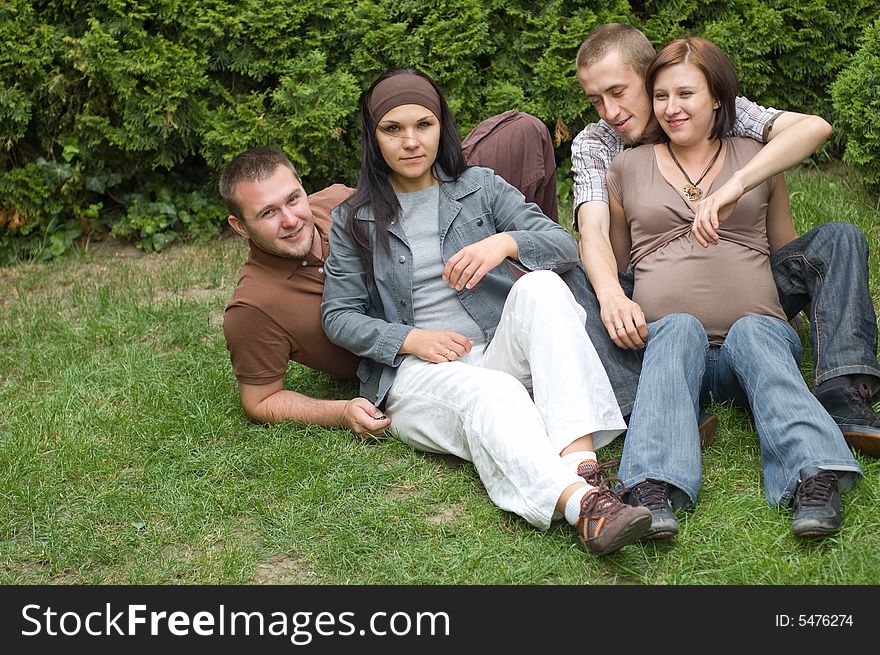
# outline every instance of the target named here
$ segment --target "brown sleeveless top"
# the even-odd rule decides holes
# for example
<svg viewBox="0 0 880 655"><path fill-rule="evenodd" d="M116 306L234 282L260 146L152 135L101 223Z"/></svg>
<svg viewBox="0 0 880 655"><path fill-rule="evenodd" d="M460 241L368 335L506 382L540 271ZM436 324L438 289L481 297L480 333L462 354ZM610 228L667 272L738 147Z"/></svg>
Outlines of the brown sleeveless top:
<svg viewBox="0 0 880 655"><path fill-rule="evenodd" d="M774 183L772 178L746 193L739 201L733 213L718 229L719 243L704 249L690 234L694 211L680 193L661 174L657 166L652 144L625 150L612 162L606 181L610 192L620 199L629 226L632 243L630 264L635 276L633 300L641 306L649 323L672 313L689 313L703 324L712 345L720 345L734 322L745 315L764 315L786 320L769 264L769 244L766 231L766 211ZM761 144L746 138L729 138L725 163L705 195L722 185L760 150Z"/></svg>

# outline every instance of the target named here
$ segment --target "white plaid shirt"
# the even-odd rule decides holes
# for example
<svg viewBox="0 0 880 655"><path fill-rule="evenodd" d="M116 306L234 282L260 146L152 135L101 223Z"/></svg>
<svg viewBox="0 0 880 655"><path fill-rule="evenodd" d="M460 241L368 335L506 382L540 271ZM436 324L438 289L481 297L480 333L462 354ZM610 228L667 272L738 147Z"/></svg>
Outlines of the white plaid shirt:
<svg viewBox="0 0 880 655"><path fill-rule="evenodd" d="M593 201L609 202L605 182L607 170L614 158L624 150L625 146L618 132L603 120L587 125L574 139L571 150L572 170L574 177L573 191L575 217L578 207L583 203ZM765 108L741 97L736 97L736 118L734 126L729 136L742 136L766 143L769 132L775 120L782 112L772 108Z"/></svg>

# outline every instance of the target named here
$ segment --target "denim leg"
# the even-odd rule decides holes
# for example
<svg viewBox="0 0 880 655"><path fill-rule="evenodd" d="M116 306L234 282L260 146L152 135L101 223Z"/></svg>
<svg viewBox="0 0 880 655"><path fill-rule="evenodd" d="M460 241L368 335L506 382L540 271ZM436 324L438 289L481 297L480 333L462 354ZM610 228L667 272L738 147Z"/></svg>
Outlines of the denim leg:
<svg viewBox="0 0 880 655"><path fill-rule="evenodd" d="M790 319L809 303L809 316L815 368L814 385L841 375L865 374L880 378L880 364L877 359L877 324L871 296L868 288L867 241L861 230L849 222L832 222L819 225L771 255L771 265L783 308Z"/></svg>
<svg viewBox="0 0 880 655"><path fill-rule="evenodd" d="M699 492L701 477L701 459L698 423L700 390L704 373L708 340L704 329L695 317L685 314L671 314L648 325L650 337L645 350L635 404L627 430L619 473L620 480L627 489L652 477L669 483L685 494L674 494L673 501L678 505L693 505Z"/></svg>
<svg viewBox="0 0 880 655"><path fill-rule="evenodd" d="M600 316L600 305L583 267L579 266L561 275L577 301L586 311L585 329L607 373L621 412L623 416L629 415L634 405L641 366L641 359L636 351L620 348L610 338ZM632 290L631 284L628 292L631 296Z"/></svg>
<svg viewBox="0 0 880 655"><path fill-rule="evenodd" d="M838 471L841 490L848 489L860 476L861 468L852 455L838 427L804 383L799 367L801 350L799 338L790 325L780 320L764 316L745 316L734 323L720 349L713 393L715 399L721 402L737 396L737 385L745 392L753 417L760 443L765 496L771 505L789 505L801 468L811 466Z"/></svg>
<svg viewBox="0 0 880 655"><path fill-rule="evenodd" d="M631 299L634 291L634 275L630 270L623 273L618 273L618 280L626 296Z"/></svg>

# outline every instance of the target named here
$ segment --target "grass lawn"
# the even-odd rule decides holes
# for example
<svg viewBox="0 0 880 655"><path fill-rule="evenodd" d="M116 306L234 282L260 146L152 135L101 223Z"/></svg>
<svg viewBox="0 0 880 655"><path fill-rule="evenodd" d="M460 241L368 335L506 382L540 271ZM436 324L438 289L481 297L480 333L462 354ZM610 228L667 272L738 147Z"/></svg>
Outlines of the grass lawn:
<svg viewBox="0 0 880 655"><path fill-rule="evenodd" d="M492 505L471 465L454 459L419 454L394 439L366 445L346 432L289 423L267 427L251 424L241 412L221 328L222 314L246 255L246 243L238 238L222 238L206 246L177 246L160 255L144 255L130 247L91 244L61 261L0 268L3 295L0 299L0 584L51 584L241 584L380 584L877 584L880 580L880 462L859 456L867 476L844 500L845 526L838 536L817 541L801 541L790 535L790 511L770 508L763 498L757 439L746 413L726 407L716 407L721 423L717 441L704 455L704 484L697 510L681 515L682 530L674 545L638 544L600 560L584 553L567 524L542 533ZM867 233L872 254L870 285L878 308L880 235L880 209L844 167L832 171L800 170L788 175L798 231L830 219L855 222ZM350 398L356 387L292 364L287 377L287 387L320 396ZM599 454L604 459L618 458L620 440Z"/></svg>

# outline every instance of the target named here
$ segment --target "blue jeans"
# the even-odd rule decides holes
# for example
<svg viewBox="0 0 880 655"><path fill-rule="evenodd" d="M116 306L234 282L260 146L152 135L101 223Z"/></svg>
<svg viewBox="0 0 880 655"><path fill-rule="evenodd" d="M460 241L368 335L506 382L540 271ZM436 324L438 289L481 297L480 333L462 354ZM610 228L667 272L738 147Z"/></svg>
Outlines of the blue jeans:
<svg viewBox="0 0 880 655"><path fill-rule="evenodd" d="M808 389L799 370L801 348L798 336L787 322L764 316L745 316L733 324L722 347L710 347L704 328L692 315L674 313L648 325L650 338L644 352L641 378L625 441L619 476L627 489L649 478L668 482L676 488L672 496L674 506L695 505L701 482L701 461L698 422L699 409L712 398L717 402L732 401L751 410L760 444L765 496L771 505L789 505L802 467L813 466L838 472L841 490L849 489L863 471L846 444L838 427Z"/></svg>
<svg viewBox="0 0 880 655"><path fill-rule="evenodd" d="M878 337L876 316L868 286L868 252L866 237L856 225L844 222L832 222L819 225L771 255L771 265L783 309L790 319L806 308L809 319L815 368L814 385L841 375L866 374L880 379L880 364L876 358Z"/></svg>
<svg viewBox="0 0 880 655"><path fill-rule="evenodd" d="M578 265L576 268L562 274L562 278L569 287L576 300L586 311L585 329L606 371L621 412L625 416L629 415L634 405L641 367L641 359L636 351L619 348L610 338L600 316L600 305L582 265ZM628 296L632 296L632 275L624 289Z"/></svg>
<svg viewBox="0 0 880 655"><path fill-rule="evenodd" d="M790 320L808 305L815 376L814 385L841 375L866 374L880 379L880 364L877 359L877 324L871 295L868 289L867 244L865 236L857 226L843 222L832 222L819 225L771 255L771 266L783 308ZM599 304L582 268L562 275L577 299L587 312L586 329L606 369L622 412L626 416L632 411L641 367L640 353L618 348L609 337L600 317ZM633 273L619 274L619 280L626 294L632 298Z"/></svg>

